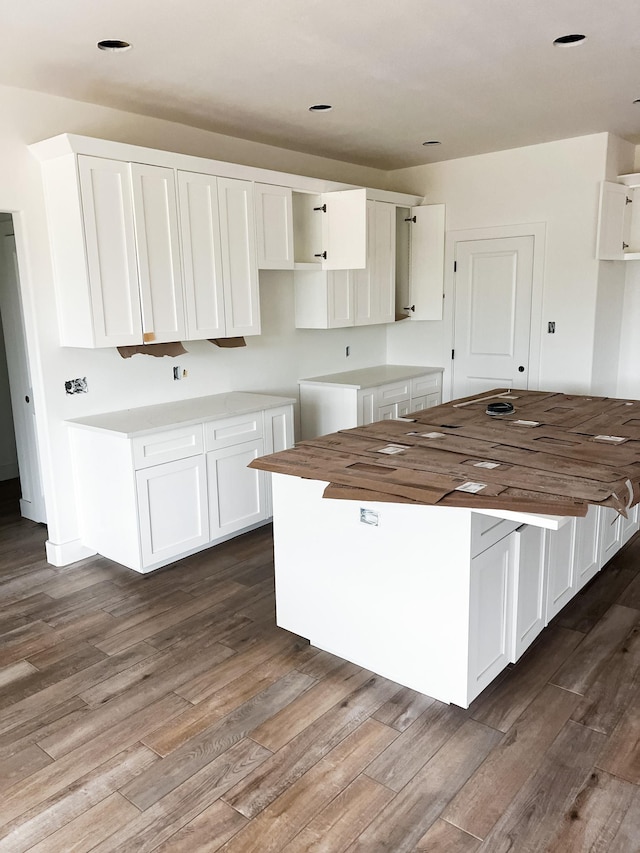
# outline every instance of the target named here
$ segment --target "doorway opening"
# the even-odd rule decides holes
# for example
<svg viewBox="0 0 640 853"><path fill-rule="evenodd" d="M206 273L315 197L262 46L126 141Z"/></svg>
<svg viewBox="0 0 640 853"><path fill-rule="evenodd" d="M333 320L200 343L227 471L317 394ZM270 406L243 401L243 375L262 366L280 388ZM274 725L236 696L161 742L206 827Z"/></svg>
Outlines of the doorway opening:
<svg viewBox="0 0 640 853"><path fill-rule="evenodd" d="M46 523L46 516L42 491L32 388L30 374L20 287L20 277L17 258L13 214L0 212L0 485L3 498L2 510L15 511L17 502L20 515L33 521Z"/></svg>

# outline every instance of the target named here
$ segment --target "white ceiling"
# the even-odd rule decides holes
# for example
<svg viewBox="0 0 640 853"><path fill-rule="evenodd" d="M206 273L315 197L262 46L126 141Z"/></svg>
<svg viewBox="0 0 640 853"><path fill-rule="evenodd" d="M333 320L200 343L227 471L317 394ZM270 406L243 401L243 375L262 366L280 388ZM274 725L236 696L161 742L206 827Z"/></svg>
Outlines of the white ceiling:
<svg viewBox="0 0 640 853"><path fill-rule="evenodd" d="M603 131L640 143L640 88L640 2L634 0L356 0L61 0L0 0L2 35L0 82L163 118L238 137L387 170ZM95 44L103 38L131 41L133 49L118 55L98 51ZM568 33L585 33L589 38L581 46L554 48L553 39ZM316 115L307 109L314 103L332 103L333 111ZM441 145L425 149L423 140L441 140Z"/></svg>

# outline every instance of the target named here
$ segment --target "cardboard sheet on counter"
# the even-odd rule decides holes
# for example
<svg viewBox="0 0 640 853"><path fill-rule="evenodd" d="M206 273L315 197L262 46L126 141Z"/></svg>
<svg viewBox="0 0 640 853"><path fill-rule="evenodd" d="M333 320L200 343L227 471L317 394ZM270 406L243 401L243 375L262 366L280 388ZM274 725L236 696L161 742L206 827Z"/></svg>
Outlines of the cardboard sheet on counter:
<svg viewBox="0 0 640 853"><path fill-rule="evenodd" d="M582 516L590 504L610 506L622 513L640 500L640 402L608 398L511 389L498 389L410 414L403 419L383 421L300 442L295 449L255 460L251 467L327 481L326 497L398 501ZM500 417L486 415L486 405L494 400L510 400L516 411Z"/></svg>

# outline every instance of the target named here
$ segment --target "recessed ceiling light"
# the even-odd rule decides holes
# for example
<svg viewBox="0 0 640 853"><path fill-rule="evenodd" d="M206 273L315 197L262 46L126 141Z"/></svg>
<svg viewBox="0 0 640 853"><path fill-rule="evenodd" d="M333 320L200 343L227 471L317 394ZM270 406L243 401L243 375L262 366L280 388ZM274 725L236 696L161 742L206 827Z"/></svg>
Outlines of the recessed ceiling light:
<svg viewBox="0 0 640 853"><path fill-rule="evenodd" d="M107 40L102 40L97 43L97 47L101 50L111 52L122 52L131 49L131 44L125 41L113 39L105 39Z"/></svg>
<svg viewBox="0 0 640 853"><path fill-rule="evenodd" d="M316 112L326 112L332 110L332 106L327 104L316 104L309 107L309 111Z"/></svg>
<svg viewBox="0 0 640 853"><path fill-rule="evenodd" d="M556 46L571 46L575 45L580 44L586 40L586 35L582 34L568 34L557 38L552 42Z"/></svg>
<svg viewBox="0 0 640 853"><path fill-rule="evenodd" d="M436 140L429 140L422 143L423 146L431 146L440 145L441 143L440 141Z"/></svg>

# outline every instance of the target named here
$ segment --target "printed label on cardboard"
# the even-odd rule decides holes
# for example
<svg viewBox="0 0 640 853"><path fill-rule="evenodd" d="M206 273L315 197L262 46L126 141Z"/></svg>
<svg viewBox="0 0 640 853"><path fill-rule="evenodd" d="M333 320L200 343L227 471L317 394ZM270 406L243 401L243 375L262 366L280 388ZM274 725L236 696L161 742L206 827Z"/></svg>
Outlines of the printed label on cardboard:
<svg viewBox="0 0 640 853"><path fill-rule="evenodd" d="M486 484L475 482L468 481L455 488L457 489L455 490L470 493L477 493L481 491L486 488Z"/></svg>

